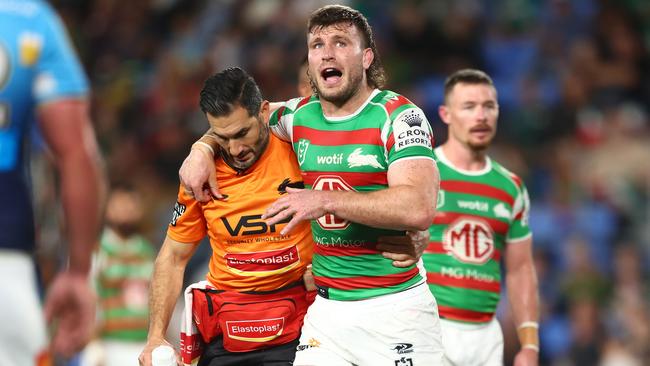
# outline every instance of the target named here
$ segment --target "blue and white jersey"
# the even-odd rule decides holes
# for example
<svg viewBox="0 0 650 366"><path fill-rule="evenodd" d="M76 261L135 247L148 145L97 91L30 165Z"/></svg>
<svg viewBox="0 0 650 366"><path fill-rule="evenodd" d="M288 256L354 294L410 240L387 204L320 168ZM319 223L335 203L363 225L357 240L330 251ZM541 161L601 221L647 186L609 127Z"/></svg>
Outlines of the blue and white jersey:
<svg viewBox="0 0 650 366"><path fill-rule="evenodd" d="M88 91L87 80L71 45L61 21L50 5L43 1L33 0L0 0L0 220L0 249L6 248L30 251L34 248L34 227L28 173L28 158L25 154L25 141L34 119L37 107L41 104L60 99L85 97Z"/></svg>

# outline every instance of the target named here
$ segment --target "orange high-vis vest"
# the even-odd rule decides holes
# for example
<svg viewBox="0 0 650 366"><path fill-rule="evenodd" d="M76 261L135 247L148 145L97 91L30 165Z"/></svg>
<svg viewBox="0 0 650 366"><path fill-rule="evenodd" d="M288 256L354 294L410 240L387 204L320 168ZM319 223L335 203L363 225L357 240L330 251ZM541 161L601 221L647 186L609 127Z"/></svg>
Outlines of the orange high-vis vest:
<svg viewBox="0 0 650 366"><path fill-rule="evenodd" d="M171 239L184 243L196 243L209 234L213 255L210 260L207 278L217 289L237 291L269 291L283 287L301 279L305 266L312 262L313 243L309 220L302 222L284 237L280 232L286 223L268 225L261 217L267 207L284 194L286 188L302 182L299 166L290 144L282 141L271 134L267 148L258 161L244 173L239 175L221 159L215 161L220 192L228 196L226 201L216 200L203 204L186 195L181 187L178 194L178 200L167 234Z"/></svg>

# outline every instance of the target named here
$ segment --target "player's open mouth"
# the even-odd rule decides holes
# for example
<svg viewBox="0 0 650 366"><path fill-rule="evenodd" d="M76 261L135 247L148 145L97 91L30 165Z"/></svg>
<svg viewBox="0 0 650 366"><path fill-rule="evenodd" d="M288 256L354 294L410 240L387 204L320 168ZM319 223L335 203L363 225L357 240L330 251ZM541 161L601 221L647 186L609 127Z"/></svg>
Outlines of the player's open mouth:
<svg viewBox="0 0 650 366"><path fill-rule="evenodd" d="M342 73L341 71L335 68L326 68L321 71L321 76L324 80L327 85L331 85L336 83L341 79Z"/></svg>

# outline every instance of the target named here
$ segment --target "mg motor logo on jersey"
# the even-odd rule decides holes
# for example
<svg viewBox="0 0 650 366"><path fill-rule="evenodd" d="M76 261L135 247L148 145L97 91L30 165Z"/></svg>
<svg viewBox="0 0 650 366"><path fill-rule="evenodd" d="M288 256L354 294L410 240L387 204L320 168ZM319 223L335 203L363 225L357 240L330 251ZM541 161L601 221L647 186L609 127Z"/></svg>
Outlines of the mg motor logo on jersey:
<svg viewBox="0 0 650 366"><path fill-rule="evenodd" d="M295 245L288 248L273 250L256 252L240 253L226 253L224 257L227 267L234 272L250 276L267 276L271 274L283 273L295 267L299 263L300 259L299 252Z"/></svg>
<svg viewBox="0 0 650 366"><path fill-rule="evenodd" d="M317 190L338 190L355 191L353 187L346 183L341 177L334 175L322 175L317 178L313 184L312 189ZM335 230L344 229L348 227L350 223L347 220L341 219L331 214L327 214L317 219L317 223L325 230Z"/></svg>
<svg viewBox="0 0 650 366"><path fill-rule="evenodd" d="M463 218L454 222L445 230L444 237L443 247L457 259L462 262L474 264L484 264L491 258L495 250L492 229L488 224L481 220L470 218Z"/></svg>
<svg viewBox="0 0 650 366"><path fill-rule="evenodd" d="M284 327L285 319L284 317L254 320L234 321L226 321L226 330L230 338L242 341L255 342L267 342L276 338L281 335Z"/></svg>

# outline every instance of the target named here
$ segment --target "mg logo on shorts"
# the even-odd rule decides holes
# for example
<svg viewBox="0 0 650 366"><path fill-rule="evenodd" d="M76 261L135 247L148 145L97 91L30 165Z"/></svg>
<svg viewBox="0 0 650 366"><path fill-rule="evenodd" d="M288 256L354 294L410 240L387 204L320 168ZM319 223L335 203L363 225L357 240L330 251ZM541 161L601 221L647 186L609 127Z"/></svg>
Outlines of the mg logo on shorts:
<svg viewBox="0 0 650 366"><path fill-rule="evenodd" d="M457 259L461 262L475 264L484 264L491 258L494 252L494 243L492 230L488 224L481 220L471 218L463 218L454 222L445 230L443 247Z"/></svg>
<svg viewBox="0 0 650 366"><path fill-rule="evenodd" d="M355 189L344 181L341 177L334 175L322 175L317 178L313 184L312 189L317 190L338 190L355 191ZM347 228L350 224L348 220L341 219L331 214L327 214L317 219L317 223L325 230L338 230Z"/></svg>

